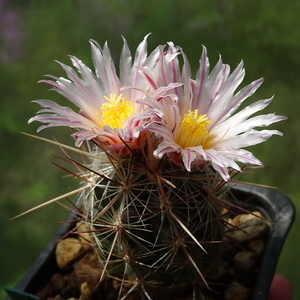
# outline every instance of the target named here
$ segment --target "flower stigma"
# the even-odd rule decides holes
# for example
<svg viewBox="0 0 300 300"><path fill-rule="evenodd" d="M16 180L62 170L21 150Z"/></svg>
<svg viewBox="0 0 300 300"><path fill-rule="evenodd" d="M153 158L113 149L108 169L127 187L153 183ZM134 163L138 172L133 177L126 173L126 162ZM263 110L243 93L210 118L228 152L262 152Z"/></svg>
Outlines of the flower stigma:
<svg viewBox="0 0 300 300"><path fill-rule="evenodd" d="M190 111L184 115L183 119L180 124L179 129L176 135L175 142L183 148L191 147L195 147L201 145L204 149L208 149L212 142L213 138L209 136L208 128L211 123L208 118L206 114L202 114L198 115L198 109L194 110L195 111Z"/></svg>
<svg viewBox="0 0 300 300"><path fill-rule="evenodd" d="M132 103L126 100L121 93L118 97L116 94L110 94L109 97L105 96L103 97L108 101L107 103L103 103L101 107L102 113L102 121L104 125L108 125L112 128L116 128L121 129L123 123L125 119L133 115L134 109Z"/></svg>

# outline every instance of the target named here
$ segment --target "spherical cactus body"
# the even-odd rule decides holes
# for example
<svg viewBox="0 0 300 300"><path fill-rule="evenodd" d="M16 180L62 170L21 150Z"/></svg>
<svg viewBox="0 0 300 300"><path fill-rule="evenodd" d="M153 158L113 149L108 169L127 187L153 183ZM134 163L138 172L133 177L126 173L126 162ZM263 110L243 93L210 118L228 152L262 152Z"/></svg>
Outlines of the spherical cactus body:
<svg viewBox="0 0 300 300"><path fill-rule="evenodd" d="M206 274L211 270L220 257L224 228L222 213L222 207L216 200L219 192L217 188L218 182L214 172L210 175L207 171L196 169L190 172L166 158L159 160L147 155L147 141L145 145L138 150L116 157L109 155L99 165L99 160L95 161L92 169L96 168L102 170L94 176L93 187L86 196L84 203L87 214L87 219L93 239L96 245L98 257L102 270L102 278L109 277L119 280L125 285L144 290L151 295L163 291L171 294L184 287L208 285L205 278Z"/></svg>

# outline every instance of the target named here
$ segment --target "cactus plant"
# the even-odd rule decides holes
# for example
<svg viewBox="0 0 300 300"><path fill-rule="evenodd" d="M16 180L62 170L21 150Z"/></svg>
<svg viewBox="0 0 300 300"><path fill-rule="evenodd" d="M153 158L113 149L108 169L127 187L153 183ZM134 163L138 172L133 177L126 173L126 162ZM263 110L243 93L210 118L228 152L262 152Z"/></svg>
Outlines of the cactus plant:
<svg viewBox="0 0 300 300"><path fill-rule="evenodd" d="M101 269L100 282L106 278L113 278L120 281L121 289L126 286L125 292L118 297L125 298L132 293L140 293L149 299L156 299L157 294L172 295L182 288L190 287L197 292L208 286L207 275L213 271L221 256L227 215L225 210L230 208L227 183L231 181L232 174L243 171L237 162L248 165L261 165L260 161L244 148L264 141L273 135L282 133L275 130L257 130L253 128L267 126L286 118L272 114L251 116L266 107L272 99L260 100L235 113L239 107L262 83L262 79L257 80L235 93L245 74L242 62L231 74L228 66L220 59L210 74L206 48L204 46L200 62L200 67L195 80L191 78L190 66L183 50L170 42L167 46L160 46L147 56L146 37L138 47L133 61L125 39L120 62L120 76L118 77L107 44L102 49L95 41L91 41L92 52L95 74L76 57L70 57L77 72L69 66L61 64L68 78L52 77L42 81L67 98L80 109L78 113L49 100L34 101L44 107L28 122L39 121L45 124L40 129L57 126L66 126L77 129L73 135L77 147L81 147L84 142L88 142L90 162L80 166L85 169L85 174L78 176L84 180L83 195L76 205L80 210L90 234L91 244L95 249ZM184 62L181 70L179 56Z"/></svg>

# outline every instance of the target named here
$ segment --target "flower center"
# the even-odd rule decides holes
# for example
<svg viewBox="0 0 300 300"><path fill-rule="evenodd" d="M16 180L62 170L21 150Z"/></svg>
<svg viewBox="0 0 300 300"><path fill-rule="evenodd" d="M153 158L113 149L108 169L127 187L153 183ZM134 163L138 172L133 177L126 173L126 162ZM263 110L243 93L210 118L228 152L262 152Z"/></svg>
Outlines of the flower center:
<svg viewBox="0 0 300 300"><path fill-rule="evenodd" d="M184 115L183 119L180 124L179 129L176 135L175 142L183 148L192 147L202 145L203 149L208 149L213 139L209 135L208 128L211 123L208 118L206 114L202 115L198 115L198 109L194 110L195 111L190 111Z"/></svg>
<svg viewBox="0 0 300 300"><path fill-rule="evenodd" d="M102 104L101 108L102 112L102 121L104 125L108 125L112 128L116 128L121 129L122 127L123 121L127 118L133 115L133 111L134 111L132 103L126 100L121 93L118 97L116 94L110 94L109 97L104 96L104 98L109 102Z"/></svg>

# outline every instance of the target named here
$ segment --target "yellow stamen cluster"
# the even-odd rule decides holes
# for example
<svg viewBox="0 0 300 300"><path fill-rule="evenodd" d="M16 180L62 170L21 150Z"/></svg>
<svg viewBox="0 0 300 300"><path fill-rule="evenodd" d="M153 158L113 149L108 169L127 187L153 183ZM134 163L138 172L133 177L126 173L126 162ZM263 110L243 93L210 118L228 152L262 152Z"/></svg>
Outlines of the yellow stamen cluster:
<svg viewBox="0 0 300 300"><path fill-rule="evenodd" d="M101 108L102 112L102 119L103 125L107 125L111 127L112 128L118 128L118 129L122 128L123 121L127 118L131 116L132 116L134 111L132 103L126 100L121 93L118 97L116 94L110 94L109 98L105 96L103 97L109 102L102 104Z"/></svg>
<svg viewBox="0 0 300 300"><path fill-rule="evenodd" d="M195 111L190 111L184 115L183 119L180 124L179 129L176 135L175 142L183 148L192 147L202 145L203 149L208 149L212 141L212 137L209 136L208 128L211 123L208 118L206 114L202 115L198 115L198 109L194 110Z"/></svg>

